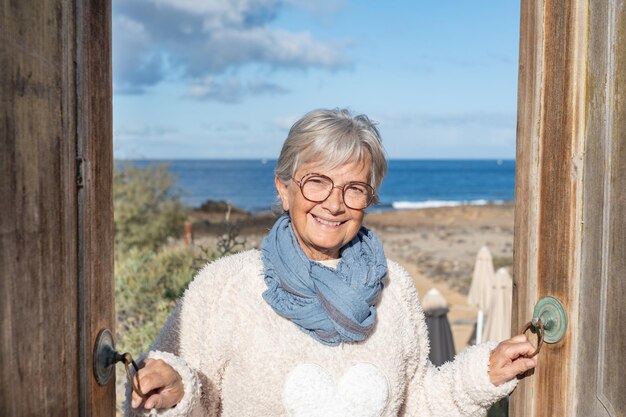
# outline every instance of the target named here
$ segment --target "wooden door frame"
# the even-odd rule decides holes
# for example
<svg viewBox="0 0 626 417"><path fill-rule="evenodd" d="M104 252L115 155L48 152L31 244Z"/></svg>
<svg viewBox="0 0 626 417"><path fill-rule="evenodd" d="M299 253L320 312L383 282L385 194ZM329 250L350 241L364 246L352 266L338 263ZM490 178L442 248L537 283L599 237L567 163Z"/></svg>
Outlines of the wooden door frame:
<svg viewBox="0 0 626 417"><path fill-rule="evenodd" d="M0 323L0 409L3 415L115 416L115 378L107 386L98 386L93 374L92 357L96 336L101 328L115 329L114 307L113 248L114 237L112 181L113 176L111 58L111 0L0 0L0 89L0 146L0 304L2 312Z"/></svg>
<svg viewBox="0 0 626 417"><path fill-rule="evenodd" d="M522 0L521 10L515 205L514 246L514 282L512 327L519 330L531 319L535 305L540 298L549 295L561 300L569 318L577 318L577 280L572 278L580 275L580 253L584 130L584 90L587 13L585 2L576 0ZM521 382L511 400L511 415L528 417L542 415L569 416L572 392L565 387L573 386L575 374L570 366L575 360L576 331L571 329L576 325L574 320L563 340L553 345L544 345L540 355L540 363L533 375Z"/></svg>
<svg viewBox="0 0 626 417"><path fill-rule="evenodd" d="M93 373L93 350L98 333L103 329L115 330L114 241L113 194L112 187L114 163L112 139L112 99L111 0L76 0L76 57L77 155L78 207L78 271L80 286L79 296L80 385L80 416L113 416L115 412L115 377L105 386L98 385Z"/></svg>
<svg viewBox="0 0 626 417"><path fill-rule="evenodd" d="M535 304L543 296L553 296L561 300L569 318L568 330L563 341L542 347L539 365L532 375L521 381L511 398L510 415L515 417L572 416L609 416L610 404L603 403L601 374L604 358L596 349L606 335L601 334L603 305L607 299L605 262L607 237L611 232L608 225L607 207L612 178L621 168L611 167L611 147L624 146L625 103L626 71L626 7L623 0L592 2L581 0L522 0L521 9L515 206L513 329L521 329L532 316ZM626 189L615 190L617 200L624 201ZM618 86L623 95L617 97Z"/></svg>

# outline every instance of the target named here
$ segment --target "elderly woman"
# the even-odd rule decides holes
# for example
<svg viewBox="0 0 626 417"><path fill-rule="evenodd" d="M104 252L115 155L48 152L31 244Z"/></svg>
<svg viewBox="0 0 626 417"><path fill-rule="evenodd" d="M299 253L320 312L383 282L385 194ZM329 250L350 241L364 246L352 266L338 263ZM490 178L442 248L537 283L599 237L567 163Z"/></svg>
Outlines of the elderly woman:
<svg viewBox="0 0 626 417"><path fill-rule="evenodd" d="M318 110L309 113L293 125L284 144L276 168L275 183L284 213L277 221L262 244L262 251L252 250L214 261L197 274L165 325L137 376L144 398L134 391L126 410L130 414L155 413L166 416L402 416L483 416L490 405L512 391L516 384L516 376L536 366L536 359L524 357L535 349L522 334L500 344L490 343L470 347L437 369L428 360L429 347L423 312L410 276L399 264L387 259L377 235L362 226L366 208L377 200L376 192L386 171L386 161L378 130L365 115L353 116L346 110Z"/></svg>

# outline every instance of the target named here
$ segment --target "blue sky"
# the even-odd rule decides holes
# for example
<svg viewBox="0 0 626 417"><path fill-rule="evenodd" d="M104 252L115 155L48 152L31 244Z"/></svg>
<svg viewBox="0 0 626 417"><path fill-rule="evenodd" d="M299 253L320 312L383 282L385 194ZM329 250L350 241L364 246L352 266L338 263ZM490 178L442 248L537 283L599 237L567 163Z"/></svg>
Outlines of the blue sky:
<svg viewBox="0 0 626 417"><path fill-rule="evenodd" d="M347 107L357 113L365 113L378 123L389 158L514 159L515 141L519 28L519 3L507 1L414 1L284 0L113 0L113 59L114 149L116 158L276 158L291 124L309 110L322 107Z"/></svg>

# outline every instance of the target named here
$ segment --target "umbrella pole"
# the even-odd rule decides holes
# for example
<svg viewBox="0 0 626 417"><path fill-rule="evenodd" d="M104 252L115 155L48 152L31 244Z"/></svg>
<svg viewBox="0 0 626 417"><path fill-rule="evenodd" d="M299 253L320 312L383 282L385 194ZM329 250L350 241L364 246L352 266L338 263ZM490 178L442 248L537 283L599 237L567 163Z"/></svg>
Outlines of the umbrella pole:
<svg viewBox="0 0 626 417"><path fill-rule="evenodd" d="M477 318L476 339L476 344L480 344L482 341L483 327L484 315L483 311L479 308Z"/></svg>

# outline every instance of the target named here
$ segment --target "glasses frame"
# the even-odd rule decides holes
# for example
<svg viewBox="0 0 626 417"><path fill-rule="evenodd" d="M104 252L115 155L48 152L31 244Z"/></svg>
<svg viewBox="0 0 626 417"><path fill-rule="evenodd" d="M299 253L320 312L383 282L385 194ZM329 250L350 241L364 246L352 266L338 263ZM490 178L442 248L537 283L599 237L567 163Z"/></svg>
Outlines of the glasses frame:
<svg viewBox="0 0 626 417"><path fill-rule="evenodd" d="M325 175L317 173L307 173L299 180L292 176L292 180L299 186L302 196L308 201L316 203L321 203L327 200L331 195L334 188L339 188L341 191L342 201L345 206L353 210L364 210L372 204L376 197L374 188L368 183L357 181L352 181L348 182L342 186L335 185L333 180L329 177ZM328 194L323 200L313 200L307 197L303 190L303 186L308 178L315 177L321 177L330 181L331 187L329 190ZM362 185L371 190L371 196L364 208L355 208L346 203L345 194L346 187L355 184Z"/></svg>

